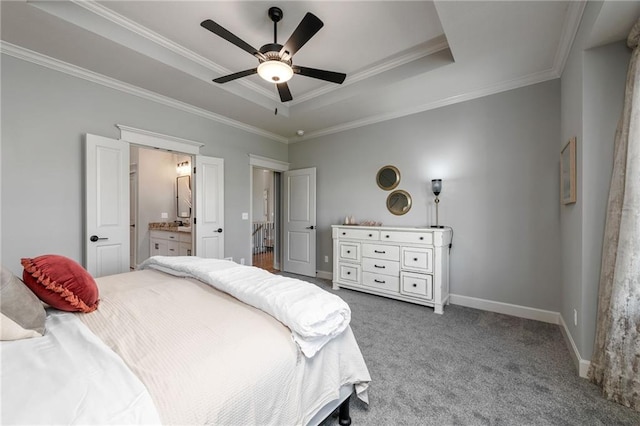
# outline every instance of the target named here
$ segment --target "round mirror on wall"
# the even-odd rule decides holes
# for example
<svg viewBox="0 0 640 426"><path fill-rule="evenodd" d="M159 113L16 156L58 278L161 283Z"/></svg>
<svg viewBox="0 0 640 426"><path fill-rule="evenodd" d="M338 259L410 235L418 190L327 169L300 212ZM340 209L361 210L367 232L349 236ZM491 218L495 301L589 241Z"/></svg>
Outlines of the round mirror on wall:
<svg viewBox="0 0 640 426"><path fill-rule="evenodd" d="M396 190L389 194L387 201L387 207L390 212L395 215L403 215L407 213L410 209L412 204L412 200L410 194L403 190Z"/></svg>
<svg viewBox="0 0 640 426"><path fill-rule="evenodd" d="M376 176L376 181L379 187L384 190L391 190L398 186L400 179L400 173L396 166L388 165L381 168L378 172Z"/></svg>

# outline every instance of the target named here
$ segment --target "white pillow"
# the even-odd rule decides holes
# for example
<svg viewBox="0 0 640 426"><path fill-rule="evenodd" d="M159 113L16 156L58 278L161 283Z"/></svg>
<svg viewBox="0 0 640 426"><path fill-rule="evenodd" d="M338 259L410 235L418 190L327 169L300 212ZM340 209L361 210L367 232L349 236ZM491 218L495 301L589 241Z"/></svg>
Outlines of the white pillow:
<svg viewBox="0 0 640 426"><path fill-rule="evenodd" d="M43 335L32 329L26 329L22 327L10 318L1 313L0 314L0 340L5 341L17 340L36 337L40 337Z"/></svg>

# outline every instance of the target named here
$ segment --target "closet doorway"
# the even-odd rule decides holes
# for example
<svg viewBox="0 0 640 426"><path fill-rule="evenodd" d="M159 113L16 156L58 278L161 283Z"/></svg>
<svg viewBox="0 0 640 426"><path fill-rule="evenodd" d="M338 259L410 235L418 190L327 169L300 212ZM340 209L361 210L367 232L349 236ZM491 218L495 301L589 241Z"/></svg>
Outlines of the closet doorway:
<svg viewBox="0 0 640 426"><path fill-rule="evenodd" d="M279 272L280 268L280 185L281 179L280 172L259 167L252 167L252 192L251 233L252 265L273 272Z"/></svg>

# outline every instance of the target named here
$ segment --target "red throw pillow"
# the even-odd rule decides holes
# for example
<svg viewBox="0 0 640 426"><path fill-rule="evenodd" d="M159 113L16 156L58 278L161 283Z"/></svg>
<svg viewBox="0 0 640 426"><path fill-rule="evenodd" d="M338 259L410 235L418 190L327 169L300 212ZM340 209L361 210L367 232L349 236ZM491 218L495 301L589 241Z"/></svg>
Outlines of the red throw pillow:
<svg viewBox="0 0 640 426"><path fill-rule="evenodd" d="M28 258L22 258L21 263L24 268L23 281L42 301L55 308L66 311L86 312L92 312L98 307L99 299L98 287L94 279L83 267L73 260L63 256L55 255L44 255L32 259Z"/></svg>

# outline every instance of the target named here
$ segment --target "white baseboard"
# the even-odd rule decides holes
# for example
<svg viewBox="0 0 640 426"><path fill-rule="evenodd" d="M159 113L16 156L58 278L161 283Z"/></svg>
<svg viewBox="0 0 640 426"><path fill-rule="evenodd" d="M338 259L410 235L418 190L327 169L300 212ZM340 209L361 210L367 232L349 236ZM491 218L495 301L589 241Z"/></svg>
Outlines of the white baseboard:
<svg viewBox="0 0 640 426"><path fill-rule="evenodd" d="M590 361L582 359L578 349L573 339L565 321L561 314L560 317L560 321L561 331L568 347L569 348L572 359L580 377L584 378L588 378L588 373L590 366Z"/></svg>
<svg viewBox="0 0 640 426"><path fill-rule="evenodd" d="M332 272L324 271L318 271L320 270L316 271L316 275L318 278L332 280L333 278L333 274Z"/></svg>
<svg viewBox="0 0 640 426"><path fill-rule="evenodd" d="M555 324L560 324L560 313L551 311L500 302L460 295L450 294L449 299L452 304L498 313Z"/></svg>

